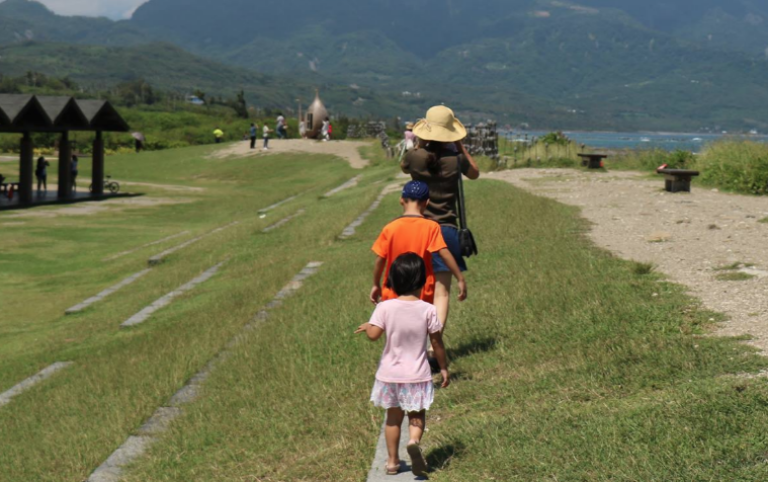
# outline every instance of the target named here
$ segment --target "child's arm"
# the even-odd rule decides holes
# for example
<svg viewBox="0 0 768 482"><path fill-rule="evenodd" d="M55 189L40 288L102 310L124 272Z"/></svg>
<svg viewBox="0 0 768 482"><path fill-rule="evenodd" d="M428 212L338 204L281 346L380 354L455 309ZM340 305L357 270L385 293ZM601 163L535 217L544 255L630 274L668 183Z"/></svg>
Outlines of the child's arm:
<svg viewBox="0 0 768 482"><path fill-rule="evenodd" d="M455 259L447 248L443 248L438 253L451 272L457 279L460 292L458 297L459 301L463 301L467 299L467 288L465 279Z"/></svg>
<svg viewBox="0 0 768 482"><path fill-rule="evenodd" d="M365 323L359 327L355 332L356 335L360 333L365 332L368 337L371 341L376 341L383 335L384 331L381 327L374 326L369 323Z"/></svg>
<svg viewBox="0 0 768 482"><path fill-rule="evenodd" d="M377 256L374 267L373 282L373 286L370 295L370 299L373 304L378 304L381 297L381 279L384 271L386 267L387 259Z"/></svg>
<svg viewBox="0 0 768 482"><path fill-rule="evenodd" d="M448 387L450 383L450 375L448 371L447 359L442 337L442 332L438 331L438 332L430 334L431 344L434 350L436 358L440 367L443 380L441 387L444 388Z"/></svg>

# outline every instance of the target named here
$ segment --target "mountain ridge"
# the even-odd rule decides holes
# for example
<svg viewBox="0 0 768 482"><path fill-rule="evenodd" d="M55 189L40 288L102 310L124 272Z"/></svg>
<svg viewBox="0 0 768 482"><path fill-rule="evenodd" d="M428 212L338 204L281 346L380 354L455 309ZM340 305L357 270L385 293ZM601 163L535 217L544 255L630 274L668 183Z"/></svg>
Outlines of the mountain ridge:
<svg viewBox="0 0 768 482"><path fill-rule="evenodd" d="M641 6L634 0L583 0L579 2L548 0L372 0L363 3L352 0L339 0L319 9L310 0L294 0L289 15L283 4L272 0L220 0L215 9L202 0L151 0L138 8L131 20L116 22L76 17L70 23L45 13L25 0L8 0L0 6L0 27L14 15L43 31L32 36L46 41L98 45L138 46L149 41L170 42L194 54L245 69L303 81L358 85L408 106L417 103L404 92L427 92L435 102L448 102L464 110L495 115L503 122L546 122L548 127L588 127L607 129L748 129L762 126L768 99L761 80L767 76L768 8L753 0L649 0ZM0 28L0 45L25 42L25 35L4 36ZM60 25L47 27L55 18ZM743 33L734 26L747 25Z"/></svg>

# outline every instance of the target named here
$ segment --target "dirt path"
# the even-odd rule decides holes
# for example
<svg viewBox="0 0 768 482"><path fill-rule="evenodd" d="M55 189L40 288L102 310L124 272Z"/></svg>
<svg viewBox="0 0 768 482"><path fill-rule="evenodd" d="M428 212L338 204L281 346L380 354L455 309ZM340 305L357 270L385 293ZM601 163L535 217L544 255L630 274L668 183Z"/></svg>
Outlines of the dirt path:
<svg viewBox="0 0 768 482"><path fill-rule="evenodd" d="M270 151L263 151L260 146L262 145L261 139L257 144L257 149L251 150L249 141L239 142L227 145L211 154L211 158L221 159L229 157L245 157L267 155L280 153L293 152L334 155L347 160L352 168L362 169L370 163L360 155L359 148L369 146L367 142L351 141L341 141L321 142L310 140L290 139L286 140L270 139Z"/></svg>
<svg viewBox="0 0 768 482"><path fill-rule="evenodd" d="M708 308L725 313L729 318L716 333L725 336L752 335L755 339L750 343L768 354L768 224L759 221L768 218L768 198L726 194L694 185L692 194L672 194L662 191L663 179L649 179L641 174L625 172L597 173L558 169L522 169L489 174L487 178L504 180L528 191L582 208L583 215L594 224L590 235L596 244L613 252L623 258L652 263L675 281L688 286L693 294L703 300ZM740 273L754 277L744 281L724 281L716 279L718 275ZM716 269L738 264L738 268L730 270Z"/></svg>

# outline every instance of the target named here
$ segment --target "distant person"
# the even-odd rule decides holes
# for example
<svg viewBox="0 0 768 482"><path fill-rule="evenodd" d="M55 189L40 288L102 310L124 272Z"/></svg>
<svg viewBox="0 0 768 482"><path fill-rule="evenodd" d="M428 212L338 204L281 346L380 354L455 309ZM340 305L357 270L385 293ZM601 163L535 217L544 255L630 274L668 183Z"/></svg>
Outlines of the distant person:
<svg viewBox="0 0 768 482"><path fill-rule="evenodd" d="M307 137L307 130L306 123L303 119L299 124L299 134L302 139L306 139Z"/></svg>
<svg viewBox="0 0 768 482"><path fill-rule="evenodd" d="M250 139L251 143L250 145L250 149L255 149L256 146L257 136L258 129L256 124L252 123L250 127Z"/></svg>
<svg viewBox="0 0 768 482"><path fill-rule="evenodd" d="M51 164L43 157L38 157L35 173L37 181L37 190L39 194L43 191L47 192L47 167Z"/></svg>
<svg viewBox="0 0 768 482"><path fill-rule="evenodd" d="M215 138L215 143L221 143L223 139L224 135L224 133L221 129L217 127L214 131L213 133Z"/></svg>
<svg viewBox="0 0 768 482"><path fill-rule="evenodd" d="M135 139L135 151L136 153L140 153L143 148L143 143L141 140L137 139Z"/></svg>
<svg viewBox="0 0 768 482"><path fill-rule="evenodd" d="M279 139L287 139L287 133L286 122L285 118L281 112L277 117L276 124L276 131Z"/></svg>
<svg viewBox="0 0 768 482"><path fill-rule="evenodd" d="M424 340L428 335L434 348L442 377L441 388L447 388L451 382L442 335L442 326L434 306L421 300L420 296L427 279L425 263L417 253L407 253L398 257L392 264L388 277L389 285L397 297L378 304L369 322L360 326L354 333L365 333L371 341L378 341L384 334L386 341L376 374L370 398L375 407L386 409L386 422L385 435L388 454L385 470L388 475L396 475L400 469L399 448L401 435L401 426L406 412L409 418L409 439L406 450L411 459L413 475L419 476L426 475L428 467L420 445L425 430L426 414L434 401L434 388Z"/></svg>
<svg viewBox="0 0 768 482"><path fill-rule="evenodd" d="M410 122L406 124L406 129L404 134L405 146L407 151L411 150L415 148L417 144L417 137L413 132L414 124Z"/></svg>
<svg viewBox="0 0 768 482"><path fill-rule="evenodd" d="M329 119L328 126L328 132L327 137L329 141L332 139L333 133L333 126Z"/></svg>
<svg viewBox="0 0 768 482"><path fill-rule="evenodd" d="M463 273L468 268L460 250L457 209L458 187L459 176L465 175L472 180L478 179L480 172L478 166L461 141L468 135L466 129L456 117L451 109L443 106L437 106L430 109L427 113L426 119L419 122L413 127L413 133L419 140L418 148L408 151L401 163L401 168L404 173L411 175L412 179L425 182L429 186L430 202L424 213L425 218L439 223L443 237L453 257ZM447 324L452 276L452 268L444 263L442 257L433 256L433 264L436 278L435 295L435 305L438 311L438 315L443 324Z"/></svg>
<svg viewBox="0 0 768 482"><path fill-rule="evenodd" d="M71 171L71 183L73 191L76 192L77 190L77 185L76 181L79 173L78 167L79 161L77 156L73 154L71 161L70 167Z"/></svg>
<svg viewBox="0 0 768 482"><path fill-rule="evenodd" d="M330 120L327 116L326 119L322 122L321 135L323 141L326 142L329 140L329 132Z"/></svg>
<svg viewBox="0 0 768 482"><path fill-rule="evenodd" d="M265 123L263 127L263 150L265 151L269 150L268 143L269 145L270 132L272 132L266 123Z"/></svg>

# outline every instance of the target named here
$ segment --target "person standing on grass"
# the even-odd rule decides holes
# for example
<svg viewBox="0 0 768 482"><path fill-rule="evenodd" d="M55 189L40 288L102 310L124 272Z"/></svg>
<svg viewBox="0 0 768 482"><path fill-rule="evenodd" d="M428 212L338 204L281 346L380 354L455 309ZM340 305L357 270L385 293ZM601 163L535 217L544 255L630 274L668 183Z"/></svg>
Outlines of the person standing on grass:
<svg viewBox="0 0 768 482"><path fill-rule="evenodd" d="M224 136L224 132L218 127L213 132L215 139L215 143L217 143L217 144L222 142Z"/></svg>
<svg viewBox="0 0 768 482"><path fill-rule="evenodd" d="M326 119L323 121L321 131L321 135L323 142L327 142L329 140L329 136L330 120L327 116Z"/></svg>
<svg viewBox="0 0 768 482"><path fill-rule="evenodd" d="M257 125L253 122L250 127L250 139L251 143L250 145L250 149L255 149L256 145L257 137Z"/></svg>
<svg viewBox="0 0 768 482"><path fill-rule="evenodd" d="M426 280L420 299L433 304L435 291L435 277L433 273L433 260L436 255L457 278L460 289L459 300L464 301L467 295L466 283L460 269L442 237L440 226L435 222L425 219L423 214L429 202L429 190L426 184L420 181L411 181L404 186L400 203L403 209L403 216L385 226L372 248L377 257L374 264L373 285L370 294L370 300L373 304L398 297L397 293L387 286L386 275L383 290L381 282L382 275L388 273L396 258L405 253L414 252L423 257L426 268Z"/></svg>
<svg viewBox="0 0 768 482"><path fill-rule="evenodd" d="M269 128L267 124L265 123L263 127L263 150L265 151L269 150L269 147L268 147L270 132L272 132Z"/></svg>
<svg viewBox="0 0 768 482"><path fill-rule="evenodd" d="M443 106L437 106L428 110L426 118L413 125L413 135L419 139L419 146L405 155L401 163L401 170L416 180L424 182L430 187L430 201L423 215L428 219L437 222L441 228L442 235L452 255L462 272L468 270L460 249L457 216L457 205L459 176L464 175L472 180L478 179L480 174L478 165L462 143L467 134L466 129L456 117L451 109ZM439 317L444 326L447 324L452 279L450 267L444 263L441 257L433 255L433 264L436 280L434 301Z"/></svg>
<svg viewBox="0 0 768 482"><path fill-rule="evenodd" d="M71 181L72 187L74 192L76 192L77 188L76 180L79 173L78 166L79 161L77 156L73 154L71 162Z"/></svg>
<svg viewBox="0 0 768 482"><path fill-rule="evenodd" d="M43 157L38 157L35 173L37 180L37 191L39 195L43 189L47 193L47 167L51 164Z"/></svg>
<svg viewBox="0 0 768 482"><path fill-rule="evenodd" d="M427 281L427 268L421 256L415 253L407 253L398 257L392 264L387 279L388 286L398 297L378 304L369 322L361 325L354 334L365 333L371 341L376 341L386 334L386 342L376 375L370 399L375 406L386 410L386 420L385 435L388 453L386 471L387 475L396 475L400 469L399 446L401 427L405 413L409 418L409 439L407 450L412 462L412 473L417 476L427 475L428 466L420 446L425 427L425 416L434 400L434 388L424 340L425 336L429 335L439 364L442 377L441 388L447 388L451 382L442 337L442 325L439 320L434 306L419 299Z"/></svg>
<svg viewBox="0 0 768 482"><path fill-rule="evenodd" d="M279 113L276 122L276 129L277 135L279 139L285 139L287 136L287 130L285 124L286 120L282 113Z"/></svg>
<svg viewBox="0 0 768 482"><path fill-rule="evenodd" d="M410 122L406 124L406 126L404 134L404 138L406 151L409 151L415 148L417 144L417 138L413 132L414 124Z"/></svg>

